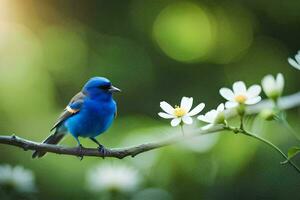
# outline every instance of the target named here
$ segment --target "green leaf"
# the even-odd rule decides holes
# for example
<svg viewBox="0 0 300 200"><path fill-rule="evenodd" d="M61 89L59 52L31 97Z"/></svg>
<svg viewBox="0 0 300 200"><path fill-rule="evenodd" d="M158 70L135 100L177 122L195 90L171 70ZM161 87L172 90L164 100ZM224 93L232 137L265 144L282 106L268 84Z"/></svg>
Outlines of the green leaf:
<svg viewBox="0 0 300 200"><path fill-rule="evenodd" d="M300 147L291 147L288 151L288 157L289 159L293 157L300 152Z"/></svg>
<svg viewBox="0 0 300 200"><path fill-rule="evenodd" d="M299 153L300 153L300 147L294 146L295 147L291 147L288 151L288 159L282 162L281 163L281 164L285 164L291 159Z"/></svg>

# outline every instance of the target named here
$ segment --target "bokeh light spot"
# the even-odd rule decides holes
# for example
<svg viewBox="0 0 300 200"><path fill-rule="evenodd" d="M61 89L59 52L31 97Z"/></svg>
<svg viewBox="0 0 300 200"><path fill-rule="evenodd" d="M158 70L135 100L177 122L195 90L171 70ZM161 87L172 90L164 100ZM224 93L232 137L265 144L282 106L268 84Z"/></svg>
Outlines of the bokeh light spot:
<svg viewBox="0 0 300 200"><path fill-rule="evenodd" d="M208 14L199 6L195 4L191 3L183 2L185 3L178 3L172 4L163 9L156 19L153 26L153 36L155 40L164 53L165 53L170 57L176 60L186 62L194 62L205 58L205 57L210 50L213 44L213 36L212 25Z"/></svg>
<svg viewBox="0 0 300 200"><path fill-rule="evenodd" d="M216 33L216 41L214 49L211 53L211 57L209 60L214 63L221 64L227 64L232 62L236 62L247 50L250 46L252 42L253 38L253 25L254 21L252 18L251 13L249 13L247 9L241 6L233 4L220 7L216 7L214 10L214 14L217 28Z"/></svg>

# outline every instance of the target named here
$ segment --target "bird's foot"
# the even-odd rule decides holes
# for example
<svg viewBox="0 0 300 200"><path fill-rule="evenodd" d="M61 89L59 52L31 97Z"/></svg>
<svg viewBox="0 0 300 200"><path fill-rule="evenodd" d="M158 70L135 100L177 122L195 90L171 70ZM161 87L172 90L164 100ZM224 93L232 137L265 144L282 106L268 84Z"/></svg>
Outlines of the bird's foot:
<svg viewBox="0 0 300 200"><path fill-rule="evenodd" d="M77 148L78 150L78 156L81 162L81 160L83 160L84 155L83 154L83 150L84 148L80 143Z"/></svg>
<svg viewBox="0 0 300 200"><path fill-rule="evenodd" d="M108 151L103 145L99 145L98 150L101 154L103 159L104 159L108 152Z"/></svg>

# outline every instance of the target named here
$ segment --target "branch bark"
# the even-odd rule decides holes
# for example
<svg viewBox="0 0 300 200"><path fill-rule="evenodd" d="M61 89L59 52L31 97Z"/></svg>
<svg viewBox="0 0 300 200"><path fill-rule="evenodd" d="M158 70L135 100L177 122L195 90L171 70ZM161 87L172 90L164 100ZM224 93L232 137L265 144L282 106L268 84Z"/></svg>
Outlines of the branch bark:
<svg viewBox="0 0 300 200"><path fill-rule="evenodd" d="M59 154L70 155L82 157L84 156L105 157L112 157L121 159L125 157L129 156L133 157L144 152L156 149L174 144L192 137L199 136L206 134L219 132L225 130L223 126L217 126L213 128L208 130L204 130L198 129L189 134L185 136L178 136L166 139L162 141L146 143L131 147L119 148L108 149L104 154L95 148L84 148L80 149L76 147L74 148L66 147L59 145L54 145L39 143L34 142L14 135L10 136L0 136L0 144L10 145L22 148L26 151L27 150L34 150L42 151ZM287 96L281 98L279 102L279 107L282 109L289 109L300 105L300 92ZM248 114L255 114L259 112L263 109L272 107L272 102L269 100L265 100L254 106L250 106L246 109ZM225 114L230 117L233 117L237 114L233 112L229 112Z"/></svg>

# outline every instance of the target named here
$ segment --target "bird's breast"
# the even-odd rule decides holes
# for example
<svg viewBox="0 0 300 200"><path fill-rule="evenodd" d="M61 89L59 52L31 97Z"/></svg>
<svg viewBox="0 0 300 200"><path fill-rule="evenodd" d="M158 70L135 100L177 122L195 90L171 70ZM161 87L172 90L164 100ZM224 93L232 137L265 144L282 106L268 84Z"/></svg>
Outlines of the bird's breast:
<svg viewBox="0 0 300 200"><path fill-rule="evenodd" d="M96 101L88 100L83 105L78 114L75 115L68 120L66 121L66 125L71 134L76 135L83 137L94 137L102 133L108 129L112 123L114 118L114 116L116 109L116 105L114 101L108 102L100 102Z"/></svg>

